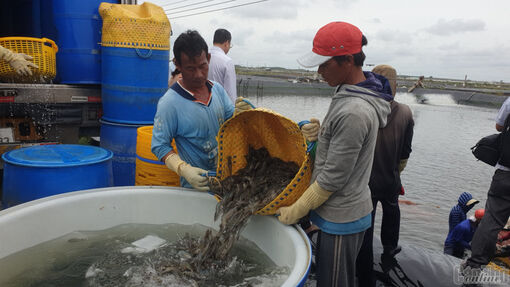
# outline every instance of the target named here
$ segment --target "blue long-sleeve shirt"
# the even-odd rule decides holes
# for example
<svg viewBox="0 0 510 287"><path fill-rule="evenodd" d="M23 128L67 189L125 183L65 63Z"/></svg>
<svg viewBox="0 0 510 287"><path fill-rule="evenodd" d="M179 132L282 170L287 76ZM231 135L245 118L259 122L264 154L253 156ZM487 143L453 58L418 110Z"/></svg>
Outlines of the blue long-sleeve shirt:
<svg viewBox="0 0 510 287"><path fill-rule="evenodd" d="M470 220L466 219L456 226L448 235L445 241L445 247L457 247L461 246L466 249L471 249L470 243L476 229L472 226Z"/></svg>
<svg viewBox="0 0 510 287"><path fill-rule="evenodd" d="M451 209L449 217L449 233L461 222L467 219L466 214L463 210L461 206L457 205Z"/></svg>
<svg viewBox="0 0 510 287"><path fill-rule="evenodd" d="M180 158L192 166L201 168L207 170L216 170L216 162L218 151L216 137L220 127L225 121L232 117L234 110L234 106L224 89L218 84L211 82L206 82L211 93L210 100L206 103L197 101L191 93L183 88L179 83L175 83L158 102L157 111L155 115L151 149L158 159L160 160L173 149L171 145L172 139L175 139L176 145ZM181 186L186 187L192 186L181 177Z"/></svg>

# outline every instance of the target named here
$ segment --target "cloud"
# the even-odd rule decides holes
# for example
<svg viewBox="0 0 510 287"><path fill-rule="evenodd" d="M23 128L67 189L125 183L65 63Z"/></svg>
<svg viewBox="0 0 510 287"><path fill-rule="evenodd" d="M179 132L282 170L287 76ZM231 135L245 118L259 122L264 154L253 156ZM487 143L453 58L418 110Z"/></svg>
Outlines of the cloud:
<svg viewBox="0 0 510 287"><path fill-rule="evenodd" d="M312 42L313 36L316 32L310 29L309 30L305 30L293 31L287 32L275 31L271 34L266 36L264 40L271 42L280 42L284 43L295 42L306 42L311 44Z"/></svg>
<svg viewBox="0 0 510 287"><path fill-rule="evenodd" d="M459 50L457 49L461 48L461 44L459 42L455 42L450 44L445 44L437 46L438 49L441 50L445 51L454 50Z"/></svg>
<svg viewBox="0 0 510 287"><path fill-rule="evenodd" d="M236 46L240 46L244 45L247 41L254 33L255 32L253 27L244 27L240 28L236 28L231 30L232 36L232 43Z"/></svg>
<svg viewBox="0 0 510 287"><path fill-rule="evenodd" d="M355 24L367 35L368 45L364 48L367 58L365 63L375 64L386 63L394 65L400 73L412 75L430 75L436 77L463 78L466 73L470 79L510 79L510 34L506 33L508 27L507 12L510 8L510 0L491 0L489 5L478 5L476 1L470 0L460 6L450 1L416 1L394 0L390 3L375 1L368 6L366 1L352 0L269 0L255 4L182 18L174 19L170 17L174 34L171 38L172 43L180 33L188 29L197 29L210 46L215 29L222 27L228 29L232 33L234 47L229 54L237 64L277 66L298 68L297 58L311 49L313 37L320 27L332 21L342 20ZM219 8L254 2L259 0L237 0L210 8ZM149 0L155 3L167 7L176 0ZM203 0L192 0L182 4L199 2ZM215 0L208 3L219 3L227 0ZM451 15L452 10L457 11L459 16ZM208 9L189 11L189 13L209 10ZM138 0L139 5L144 0ZM438 10L438 5L444 8Z"/></svg>
<svg viewBox="0 0 510 287"><path fill-rule="evenodd" d="M385 29L377 32L376 32L374 41L375 40L379 40L385 42L390 42L396 44L410 44L413 40L413 38L409 32L399 31L401 30L395 30ZM370 44L370 38L369 40L368 38L369 42Z"/></svg>
<svg viewBox="0 0 510 287"><path fill-rule="evenodd" d="M301 6L307 5L307 2L303 0L269 0L269 1L258 3L237 8L230 9L225 11L225 14L240 18L274 19L296 19L298 15L298 11ZM250 1L245 1L244 3L248 3L256 1L252 0ZM236 5L243 4L243 3L236 4Z"/></svg>
<svg viewBox="0 0 510 287"><path fill-rule="evenodd" d="M455 63L455 66L462 67L470 67L474 69L480 69L480 67L495 67L510 66L510 50L504 46L499 47L480 48L470 49L466 49L462 50L456 49L447 50L443 55L441 60L445 62Z"/></svg>
<svg viewBox="0 0 510 287"><path fill-rule="evenodd" d="M331 7L341 7L345 10L354 3L358 2L358 0L268 0L268 1L231 9L225 10L225 14L243 19L250 18L254 18L262 20L268 19L285 20L299 20L298 16L307 16L299 13L307 12L316 9L324 9L323 13L324 15L324 11L331 10ZM243 2L235 2L228 6L238 5L241 4L254 2L258 0L243 0Z"/></svg>
<svg viewBox="0 0 510 287"><path fill-rule="evenodd" d="M453 34L485 30L485 22L481 20L477 19L468 20L462 19L456 19L448 20L440 19L434 24L424 30L434 35L445 36L451 35Z"/></svg>
<svg viewBox="0 0 510 287"><path fill-rule="evenodd" d="M467 73L469 79L484 80L494 79L493 80L505 79L505 77L510 71L510 50L508 46L481 48L477 47L472 49L455 49L453 45L447 49L436 50L434 53L426 50L413 50L409 55L409 49L404 48L394 49L375 49L367 54L366 64L391 64L396 68L399 74L406 75L421 75L432 76L436 78L446 78L463 79ZM493 56L498 53L498 57Z"/></svg>

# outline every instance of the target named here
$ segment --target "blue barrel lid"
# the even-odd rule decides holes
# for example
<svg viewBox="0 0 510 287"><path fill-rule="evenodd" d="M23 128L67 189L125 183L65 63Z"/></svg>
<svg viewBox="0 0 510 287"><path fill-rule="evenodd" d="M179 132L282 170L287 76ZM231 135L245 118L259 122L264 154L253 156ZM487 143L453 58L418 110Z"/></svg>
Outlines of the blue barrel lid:
<svg viewBox="0 0 510 287"><path fill-rule="evenodd" d="M57 144L55 145L42 145L27 147L10 151L1 155L4 161L11 164L34 167L64 167L85 165L102 162L110 159L113 157L113 153L106 149L94 146L61 144Z"/></svg>

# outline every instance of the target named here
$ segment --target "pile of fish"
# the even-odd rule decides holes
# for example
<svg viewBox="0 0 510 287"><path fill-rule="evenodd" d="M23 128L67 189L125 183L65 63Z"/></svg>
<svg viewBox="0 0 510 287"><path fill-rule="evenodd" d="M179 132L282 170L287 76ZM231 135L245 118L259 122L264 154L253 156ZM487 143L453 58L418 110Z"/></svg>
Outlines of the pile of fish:
<svg viewBox="0 0 510 287"><path fill-rule="evenodd" d="M282 192L295 176L300 167L294 162L285 162L278 158L271 157L266 148L254 149L250 147L249 152L246 156L247 166L240 170L236 174L226 178L221 182L211 178L209 186L211 191L222 198L216 208L215 221L221 216L220 230L216 235L212 235L211 229L207 231L201 243L197 267L207 266L209 260L221 260L226 258L247 222L250 216L273 200L278 194Z"/></svg>
<svg viewBox="0 0 510 287"><path fill-rule="evenodd" d="M246 156L247 165L235 174L220 181L216 178L209 178L209 186L211 191L222 198L216 207L215 222L221 216L220 228L217 233L209 229L199 241L191 243L188 247L188 251L191 255L191 259L180 262L178 266L168 266L167 271L193 278L201 277L205 270L211 271L224 269L225 265L232 261L228 258L231 250L240 235L250 216L273 200L292 180L300 168L295 162L285 162L278 158L271 157L266 148L254 149L250 147L249 152Z"/></svg>
<svg viewBox="0 0 510 287"><path fill-rule="evenodd" d="M210 268L197 271L193 265L195 261L194 257L198 255L200 242L200 238L187 234L175 242L169 243L147 253L120 253L113 250L102 257L89 267L86 273L87 285L92 287L135 286L177 286L181 287L188 286L254 286L258 280L266 278L280 278L279 274L287 272L284 268L277 268L273 265L263 266L256 262L252 262L231 256L227 260L214 262L209 260Z"/></svg>

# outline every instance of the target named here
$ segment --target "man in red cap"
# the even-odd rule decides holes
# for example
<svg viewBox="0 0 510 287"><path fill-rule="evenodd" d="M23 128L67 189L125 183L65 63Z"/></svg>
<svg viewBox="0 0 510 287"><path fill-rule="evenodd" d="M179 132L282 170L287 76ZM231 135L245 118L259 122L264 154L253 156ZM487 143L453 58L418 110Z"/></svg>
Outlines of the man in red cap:
<svg viewBox="0 0 510 287"><path fill-rule="evenodd" d="M343 22L332 22L321 28L315 35L312 52L299 59L298 63L307 68L318 66L318 72L330 86L336 87L328 112L322 122L318 136L312 183L299 199L291 206L279 208L279 220L286 224L293 224L310 212L310 220L321 229L318 238L316 257L317 267L317 286L356 286L356 258L360 249L365 231L371 226L372 199L368 185L378 130L385 126L392 98L390 85L386 78L371 72L364 72L362 68L365 57L361 47L367 44L367 40L356 26Z"/></svg>

